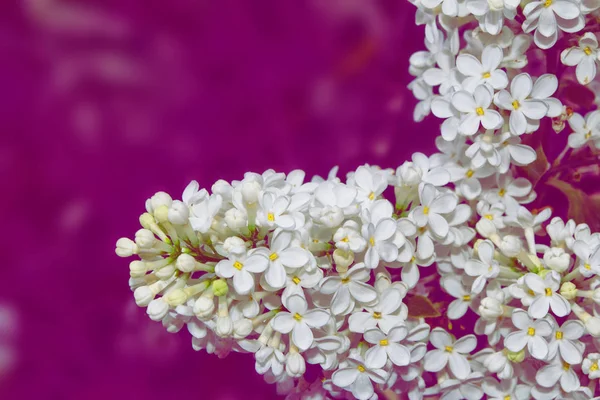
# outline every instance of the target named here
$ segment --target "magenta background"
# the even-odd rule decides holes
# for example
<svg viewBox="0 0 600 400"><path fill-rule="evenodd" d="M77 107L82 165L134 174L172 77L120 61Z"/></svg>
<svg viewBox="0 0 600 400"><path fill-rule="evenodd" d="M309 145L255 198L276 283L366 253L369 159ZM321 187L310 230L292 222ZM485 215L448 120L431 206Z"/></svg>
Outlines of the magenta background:
<svg viewBox="0 0 600 400"><path fill-rule="evenodd" d="M145 200L159 189L178 197L191 178L208 187L218 178L237 179L246 171L305 169L310 174L324 175L336 164L344 173L366 162L395 168L415 151L431 152L438 127L434 117L416 125L411 118L415 101L408 89L408 55L423 48L421 29L414 27L414 7L405 1L320 0L308 1L193 1L121 0L81 1L26 0L0 3L0 46L3 56L0 65L0 167L2 219L0 303L15 308L19 323L1 338L18 353L14 369L0 378L0 398L13 399L195 398L202 399L275 399L275 389L254 372L252 356L232 354L225 360L192 351L188 332L172 336L135 306L127 285L129 261L114 256L115 241L122 236L133 237Z"/></svg>

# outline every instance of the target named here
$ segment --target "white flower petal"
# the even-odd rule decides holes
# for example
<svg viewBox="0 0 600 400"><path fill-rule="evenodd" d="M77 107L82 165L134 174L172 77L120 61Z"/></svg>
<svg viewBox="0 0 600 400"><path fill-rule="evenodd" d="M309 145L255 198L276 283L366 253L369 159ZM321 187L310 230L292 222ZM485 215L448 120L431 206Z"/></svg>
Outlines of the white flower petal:
<svg viewBox="0 0 600 400"><path fill-rule="evenodd" d="M292 340L297 347L302 351L306 350L312 345L313 339L313 334L310 328L302 321L297 323L294 328L292 332Z"/></svg>
<svg viewBox="0 0 600 400"><path fill-rule="evenodd" d="M314 328L318 328L323 326L329 321L330 315L326 310L320 309L312 309L305 313L302 320L309 326Z"/></svg>
<svg viewBox="0 0 600 400"><path fill-rule="evenodd" d="M384 367L387 361L387 354L383 346L376 345L376 346L370 348L365 354L365 360L366 364L368 364L370 368L380 368Z"/></svg>
<svg viewBox="0 0 600 400"><path fill-rule="evenodd" d="M360 373L357 368L353 366L354 367L348 368L343 368L338 370L333 373L332 378L333 383L337 386L343 388L347 387L355 382L358 377Z"/></svg>
<svg viewBox="0 0 600 400"><path fill-rule="evenodd" d="M459 379L466 379L471 372L471 368L469 363L467 359L462 355L456 352L452 352L449 356L449 365L450 369L455 376Z"/></svg>
<svg viewBox="0 0 600 400"><path fill-rule="evenodd" d="M369 303L377 298L377 293L375 289L371 286L362 282L357 282L353 281L348 284L349 291L353 298L362 303Z"/></svg>
<svg viewBox="0 0 600 400"><path fill-rule="evenodd" d="M271 324L274 330L286 334L292 331L292 330L296 324L296 320L294 319L292 314L287 312L279 312L272 320Z"/></svg>
<svg viewBox="0 0 600 400"><path fill-rule="evenodd" d="M443 350L431 350L425 355L424 360L424 370L431 372L437 372L442 370L448 363L448 353Z"/></svg>

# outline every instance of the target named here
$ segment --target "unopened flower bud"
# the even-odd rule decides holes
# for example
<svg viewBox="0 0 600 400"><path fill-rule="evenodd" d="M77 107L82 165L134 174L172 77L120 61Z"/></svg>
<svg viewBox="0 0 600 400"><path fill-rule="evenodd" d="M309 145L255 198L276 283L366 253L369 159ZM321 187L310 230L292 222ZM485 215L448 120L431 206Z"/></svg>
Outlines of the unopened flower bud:
<svg viewBox="0 0 600 400"><path fill-rule="evenodd" d="M522 362L525 358L525 349L522 349L522 350L518 352L514 352L508 351L507 353L507 357L510 361L514 363L518 363Z"/></svg>
<svg viewBox="0 0 600 400"><path fill-rule="evenodd" d="M129 265L130 272L130 276L133 278L137 278L142 277L146 274L147 270L146 264L143 262L139 260L133 260Z"/></svg>
<svg viewBox="0 0 600 400"><path fill-rule="evenodd" d="M411 162L404 162L401 166L397 168L396 173L398 180L397 182L398 186L406 186L415 187L419 185L421 181L422 177L422 170Z"/></svg>
<svg viewBox="0 0 600 400"><path fill-rule="evenodd" d="M125 238L121 238L117 240L115 252L119 257L129 257L137 253L138 247L131 239Z"/></svg>
<svg viewBox="0 0 600 400"><path fill-rule="evenodd" d="M228 292L228 286L226 280L222 279L217 279L219 280L215 280L212 284L212 289L215 296L219 297L223 296L226 296Z"/></svg>
<svg viewBox="0 0 600 400"><path fill-rule="evenodd" d="M143 213L139 218L140 225L144 228L152 231L151 227L155 225L156 225L156 221L154 217L154 216L149 213Z"/></svg>
<svg viewBox="0 0 600 400"><path fill-rule="evenodd" d="M178 257L176 261L176 268L185 273L193 272L195 269L197 262L194 258L194 257L188 254L184 253L183 253L178 256Z"/></svg>
<svg viewBox="0 0 600 400"><path fill-rule="evenodd" d="M567 253L561 248L556 247L552 247L544 253L543 259L547 267L560 273L565 272L569 267L571 260L571 256Z"/></svg>
<svg viewBox="0 0 600 400"><path fill-rule="evenodd" d="M186 225L189 221L189 210L188 206L184 203L180 201L174 201L171 205L168 211L168 219L170 223L177 225Z"/></svg>
<svg viewBox="0 0 600 400"><path fill-rule="evenodd" d="M348 268L354 261L354 253L351 251L347 251L338 248L338 249L334 250L333 254L333 258L339 273L340 268L346 272Z"/></svg>
<svg viewBox="0 0 600 400"><path fill-rule="evenodd" d="M259 194L262 188L259 182L252 180L244 180L241 184L241 188L243 199L246 204L252 204L257 202Z"/></svg>
<svg viewBox="0 0 600 400"><path fill-rule="evenodd" d="M516 236L512 235L507 235L502 238L500 245L500 249L503 254L508 257L516 257L522 250L522 243L520 239Z"/></svg>
<svg viewBox="0 0 600 400"><path fill-rule="evenodd" d="M227 316L221 316L217 317L215 333L221 337L228 337L232 335L233 331L233 322L231 318L228 314Z"/></svg>
<svg viewBox="0 0 600 400"><path fill-rule="evenodd" d="M504 311L502 303L496 299L492 297L485 297L481 302L479 308L478 307L479 312L484 319L490 320L494 320L498 318L502 315Z"/></svg>
<svg viewBox="0 0 600 400"><path fill-rule="evenodd" d="M231 236L226 239L223 243L223 248L227 254L244 252L246 250L246 246L244 240L236 236Z"/></svg>
<svg viewBox="0 0 600 400"><path fill-rule="evenodd" d="M228 227L234 231L238 231L241 229L246 227L248 223L247 216L244 212L236 208L231 208L225 212L224 219Z"/></svg>
<svg viewBox="0 0 600 400"><path fill-rule="evenodd" d="M489 238L493 235L497 234L497 229L494 223L488 219L486 218L481 218L476 224L476 229L479 234L485 238Z"/></svg>
<svg viewBox="0 0 600 400"><path fill-rule="evenodd" d="M380 272L381 273L377 273L375 281L374 286L377 291L377 292L381 293L385 290L391 286L391 280L388 274Z"/></svg>
<svg viewBox="0 0 600 400"><path fill-rule="evenodd" d="M205 319L211 316L214 311L215 307L214 294L211 290L206 290L196 301L194 304L193 309L194 314L200 319Z"/></svg>
<svg viewBox="0 0 600 400"><path fill-rule="evenodd" d="M149 213L153 213L156 209L164 205L168 207L172 204L172 199L170 195L161 191L154 194L151 198L146 201L146 209Z"/></svg>
<svg viewBox="0 0 600 400"><path fill-rule="evenodd" d="M154 297L168 285L168 283L163 281L159 281L147 286L141 286L135 289L134 294L134 298L137 305L141 307L146 307L154 298Z"/></svg>
<svg viewBox="0 0 600 400"><path fill-rule="evenodd" d="M149 230L144 228L137 231L135 235L135 242L139 248L148 249L152 248L156 241L157 240L154 234Z"/></svg>
<svg viewBox="0 0 600 400"><path fill-rule="evenodd" d="M168 222L168 219L169 207L165 205L163 205L154 210L154 216L157 222L159 223L163 223Z"/></svg>
<svg viewBox="0 0 600 400"><path fill-rule="evenodd" d="M166 280L172 277L175 272L175 267L172 263L168 265L155 271L155 275L158 279L162 280Z"/></svg>
<svg viewBox="0 0 600 400"><path fill-rule="evenodd" d="M564 298L568 300L572 300L576 298L577 296L577 289L576 285L571 282L567 282L563 283L560 289L560 293Z"/></svg>
<svg viewBox="0 0 600 400"><path fill-rule="evenodd" d="M188 297L184 290L182 288L178 288L174 290L173 290L167 294L163 297L164 301L169 305L173 307L176 307L183 304L187 301Z"/></svg>
<svg viewBox="0 0 600 400"><path fill-rule="evenodd" d="M169 310L169 306L162 298L152 300L149 304L146 311L151 320L155 321L159 321L163 319L167 314Z"/></svg>
<svg viewBox="0 0 600 400"><path fill-rule="evenodd" d="M235 339L238 340L242 339L248 336L252 332L253 328L252 320L246 318L242 318L234 322L233 329L233 334Z"/></svg>
<svg viewBox="0 0 600 400"><path fill-rule="evenodd" d="M591 317L585 322L585 326L587 330L590 335L596 338L600 337L600 318L596 317Z"/></svg>
<svg viewBox="0 0 600 400"><path fill-rule="evenodd" d="M593 291L592 298L595 303L600 305L600 288L597 288Z"/></svg>
<svg viewBox="0 0 600 400"><path fill-rule="evenodd" d="M305 361L302 355L296 351L290 351L287 357L286 364L286 370L288 375L292 377L298 377L303 376L306 370L306 366Z"/></svg>

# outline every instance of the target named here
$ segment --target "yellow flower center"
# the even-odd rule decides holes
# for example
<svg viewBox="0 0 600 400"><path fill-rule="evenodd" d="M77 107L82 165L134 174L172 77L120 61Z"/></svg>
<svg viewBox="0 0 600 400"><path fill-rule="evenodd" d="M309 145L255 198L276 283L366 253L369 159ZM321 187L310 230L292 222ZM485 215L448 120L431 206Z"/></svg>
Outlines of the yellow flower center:
<svg viewBox="0 0 600 400"><path fill-rule="evenodd" d="M270 211L267 215L267 217L268 221L273 222L275 218L273 213L271 212Z"/></svg>
<svg viewBox="0 0 600 400"><path fill-rule="evenodd" d="M453 347L451 346L445 346L445 351L447 352L451 352L453 351Z"/></svg>
<svg viewBox="0 0 600 400"><path fill-rule="evenodd" d="M551 289L552 288L545 288L545 295L548 296L552 296L553 292Z"/></svg>
<svg viewBox="0 0 600 400"><path fill-rule="evenodd" d="M591 265L589 263L585 263L584 266L585 269L589 270L591 269Z"/></svg>
<svg viewBox="0 0 600 400"><path fill-rule="evenodd" d="M590 367L590 371L595 371L599 369L599 367L597 363L595 361Z"/></svg>
<svg viewBox="0 0 600 400"><path fill-rule="evenodd" d="M563 338L563 333L561 331L557 331L555 335L555 338L559 340Z"/></svg>
<svg viewBox="0 0 600 400"><path fill-rule="evenodd" d="M476 114L480 116L483 116L484 114L485 113L483 108L481 107L477 107L476 110Z"/></svg>
<svg viewBox="0 0 600 400"><path fill-rule="evenodd" d="M583 50L585 54L589 56L590 54L591 56L592 51L590 47L588 46L586 46Z"/></svg>
<svg viewBox="0 0 600 400"><path fill-rule="evenodd" d="M510 395L506 395L503 399L504 400L511 400L511 396Z"/></svg>
<svg viewBox="0 0 600 400"><path fill-rule="evenodd" d="M526 292L531 296L535 296L535 293L530 289Z"/></svg>
<svg viewBox="0 0 600 400"><path fill-rule="evenodd" d="M548 8L549 7L553 4L553 0L545 0L544 3L544 7Z"/></svg>
<svg viewBox="0 0 600 400"><path fill-rule="evenodd" d="M389 344L387 339L383 339L381 340L380 340L379 344L382 346L387 346Z"/></svg>
<svg viewBox="0 0 600 400"><path fill-rule="evenodd" d="M303 318L302 317L299 313L295 313L293 317L295 320L299 321Z"/></svg>
<svg viewBox="0 0 600 400"><path fill-rule="evenodd" d="M269 257L270 260L273 261L277 260L279 257L277 253L272 253Z"/></svg>
<svg viewBox="0 0 600 400"><path fill-rule="evenodd" d="M474 171L470 169L466 172L466 177L469 178L470 178L474 175Z"/></svg>
<svg viewBox="0 0 600 400"><path fill-rule="evenodd" d="M463 297L463 301L469 301L471 300L471 296L469 295L464 295Z"/></svg>
<svg viewBox="0 0 600 400"><path fill-rule="evenodd" d="M344 278L342 278L341 282L343 283L341 284L346 284L350 282L350 278L346 277Z"/></svg>
<svg viewBox="0 0 600 400"><path fill-rule="evenodd" d="M518 100L514 100L512 103L513 108L516 110L520 108L520 104Z"/></svg>
<svg viewBox="0 0 600 400"><path fill-rule="evenodd" d="M535 329L533 327L529 327L527 331L527 334L530 336L534 336L535 334Z"/></svg>
<svg viewBox="0 0 600 400"><path fill-rule="evenodd" d="M363 365L358 365L357 369L362 373L365 372L366 369L365 368Z"/></svg>
<svg viewBox="0 0 600 400"><path fill-rule="evenodd" d="M243 266L243 264L238 261L237 261L233 263L233 267L239 270L241 270Z"/></svg>
<svg viewBox="0 0 600 400"><path fill-rule="evenodd" d="M570 369L570 364L566 362L563 362L563 369L566 371Z"/></svg>
<svg viewBox="0 0 600 400"><path fill-rule="evenodd" d="M375 242L374 237L371 237L369 240L369 242L371 246L375 246Z"/></svg>
<svg viewBox="0 0 600 400"><path fill-rule="evenodd" d="M370 201L371 200L374 200L375 196L375 193L373 192L371 192L368 197Z"/></svg>
<svg viewBox="0 0 600 400"><path fill-rule="evenodd" d="M491 77L491 73L490 72L486 72L482 74L482 78L487 79Z"/></svg>
<svg viewBox="0 0 600 400"><path fill-rule="evenodd" d="M484 217L489 220L493 220L493 215L491 214L486 214Z"/></svg>
<svg viewBox="0 0 600 400"><path fill-rule="evenodd" d="M504 197L505 193L506 195L506 190L503 188L501 188L498 193L498 194L500 197Z"/></svg>
<svg viewBox="0 0 600 400"><path fill-rule="evenodd" d="M347 243L349 242L349 238L347 237L343 237L345 238L341 239L341 242Z"/></svg>
<svg viewBox="0 0 600 400"><path fill-rule="evenodd" d="M293 282L298 285L301 281L301 279L296 276L295 275L292 279Z"/></svg>
<svg viewBox="0 0 600 400"><path fill-rule="evenodd" d="M381 319L381 313L379 312L373 312L373 318L376 319Z"/></svg>
<svg viewBox="0 0 600 400"><path fill-rule="evenodd" d="M584 137L586 140L590 139L592 135L591 136L591 132L589 132L585 134Z"/></svg>
<svg viewBox="0 0 600 400"><path fill-rule="evenodd" d="M428 215L430 210L428 206L425 206L423 209L423 213L424 215Z"/></svg>

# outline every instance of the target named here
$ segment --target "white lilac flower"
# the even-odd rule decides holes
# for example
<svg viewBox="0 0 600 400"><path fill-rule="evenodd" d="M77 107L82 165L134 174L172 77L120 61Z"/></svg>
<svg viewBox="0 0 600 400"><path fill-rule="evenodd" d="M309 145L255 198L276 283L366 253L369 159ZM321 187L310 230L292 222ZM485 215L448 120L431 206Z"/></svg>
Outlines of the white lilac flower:
<svg viewBox="0 0 600 400"><path fill-rule="evenodd" d="M421 0L420 4L429 9L434 9L441 4L441 11L447 16L452 17L456 17L459 12L459 2L456 0Z"/></svg>
<svg viewBox="0 0 600 400"><path fill-rule="evenodd" d="M351 187L330 181L325 181L319 185L315 191L315 197L317 201L316 205L310 208L310 215L315 221L324 225L330 228L340 226L346 216L356 214L358 209L351 207L356 198L357 192L356 188Z"/></svg>
<svg viewBox="0 0 600 400"><path fill-rule="evenodd" d="M479 260L473 259L466 262L464 269L466 274L475 278L472 285L471 291L477 294L483 290L488 279L492 279L499 275L500 269L499 263L494 258L494 247L490 240L486 240L479 243L477 247L477 253Z"/></svg>
<svg viewBox="0 0 600 400"><path fill-rule="evenodd" d="M306 350L313 344L313 337L312 328L319 328L326 324L331 315L325 310L317 308L309 310L306 300L301 296L297 295L293 295L288 298L284 304L288 312L282 311L278 313L273 319L271 323L274 330L286 334L292 332L291 338L294 344L302 351Z"/></svg>
<svg viewBox="0 0 600 400"><path fill-rule="evenodd" d="M559 382L561 389L568 393L569 393L579 388L580 382L577 374L569 363L564 362L557 358L555 358L551 363L538 370L536 374L536 382L541 386L545 388L552 388Z"/></svg>
<svg viewBox="0 0 600 400"><path fill-rule="evenodd" d="M504 344L507 349L513 352L518 352L527 347L530 354L537 359L545 359L548 353L548 343L544 338L548 336L552 333L552 326L548 321L541 319L535 321L530 318L526 311L515 309L512 315L512 319L513 323L518 330L505 337Z"/></svg>
<svg viewBox="0 0 600 400"><path fill-rule="evenodd" d="M576 66L576 76L579 83L585 85L593 81L596 75L596 64L598 61L598 42L594 32L586 32L579 40L577 47L571 47L562 51L561 56L562 63L569 66Z"/></svg>
<svg viewBox="0 0 600 400"><path fill-rule="evenodd" d="M228 259L220 261L215 267L215 272L219 277L226 278L233 278L233 287L238 294L247 294L253 291L255 283L253 274L265 271L270 261L264 256L260 254L232 253Z"/></svg>
<svg viewBox="0 0 600 400"><path fill-rule="evenodd" d="M448 93L453 89L458 89L461 87L460 82L462 76L460 76L455 66L455 56L448 50L443 50L436 55L436 61L438 68L428 68L423 74L424 81L429 85L433 87L439 86L439 92L442 96Z"/></svg>
<svg viewBox="0 0 600 400"><path fill-rule="evenodd" d="M451 103L452 92L445 96L435 96L431 103L431 111L436 117L445 119L440 128L441 130L442 138L446 141L454 141L459 132L460 121L461 119L461 113Z"/></svg>
<svg viewBox="0 0 600 400"><path fill-rule="evenodd" d="M527 66L528 60L526 53L530 46L533 40L530 35L524 34L520 34L515 36L508 51L508 54L505 54L503 61L501 65L503 67L513 69L521 69Z"/></svg>
<svg viewBox="0 0 600 400"><path fill-rule="evenodd" d="M300 229L304 225L305 219L304 214L299 211L306 207L312 197L307 193L298 193L291 196L279 196L270 192L265 192L259 200L261 206L257 214L257 221L259 225L271 229L277 227L286 230Z"/></svg>
<svg viewBox="0 0 600 400"><path fill-rule="evenodd" d="M379 384L383 384L387 378L387 374L384 370L375 367L371 364L371 360L364 360L358 356L345 359L346 366L335 371L332 376L332 382L339 387L344 388L351 391L355 398L363 400L370 399L374 393L373 382Z"/></svg>
<svg viewBox="0 0 600 400"><path fill-rule="evenodd" d="M389 287L382 292L377 303L371 307L365 307L366 311L355 312L351 314L348 321L350 331L359 333L363 333L367 329L372 328L377 326L385 333L389 332L391 328L403 322L405 318L399 313L402 303L403 296L400 290L395 287Z"/></svg>
<svg viewBox="0 0 600 400"><path fill-rule="evenodd" d="M428 116L431 110L431 103L434 96L433 91L431 86L426 83L422 77L420 77L412 81L407 87L413 92L414 97L420 100L415 107L413 114L413 118L415 122L419 122L423 120L427 116Z"/></svg>
<svg viewBox="0 0 600 400"><path fill-rule="evenodd" d="M549 107L546 116L554 118L562 114L562 103L558 99L551 97L558 89L558 78L553 74L542 74L534 83L530 97L533 99L541 100Z"/></svg>
<svg viewBox="0 0 600 400"><path fill-rule="evenodd" d="M579 339L586 333L584 325L578 320L568 320L563 323L562 326L556 328L554 332L553 337L549 343L549 348L548 359L553 359L558 354L563 361L570 364L580 364L583 358Z"/></svg>
<svg viewBox="0 0 600 400"><path fill-rule="evenodd" d="M430 184L437 187L443 186L448 183L450 178L448 173L443 167L434 165L428 157L422 153L416 152L411 157L413 165L419 168L422 182Z"/></svg>
<svg viewBox="0 0 600 400"><path fill-rule="evenodd" d="M495 172L495 168L490 165L484 165L478 168L472 165L468 168L464 167L449 167L453 170L452 175L460 177L459 181L455 182L457 185L457 191L468 200L473 200L479 197L482 192L482 186L480 180L492 176Z"/></svg>
<svg viewBox="0 0 600 400"><path fill-rule="evenodd" d="M547 315L550 309L556 316L561 317L567 316L571 310L570 303L561 295L555 292L559 290L561 282L561 276L555 271L549 271L543 279L538 274L529 273L525 275L525 284L535 293L534 298L528 310L529 315L533 318L541 318Z"/></svg>
<svg viewBox="0 0 600 400"><path fill-rule="evenodd" d="M593 246L581 240L576 240L572 246L573 253L578 257L578 268L582 276L589 277L600 274L600 246Z"/></svg>
<svg viewBox="0 0 600 400"><path fill-rule="evenodd" d="M502 70L499 67L503 59L503 51L499 46L491 45L484 48L482 54L481 61L472 55L468 54L462 54L457 57L456 62L456 66L459 72L467 78L461 83L468 92L474 93L475 88L480 85L485 84L496 90L505 88L508 84L508 79L506 73Z"/></svg>
<svg viewBox="0 0 600 400"><path fill-rule="evenodd" d="M364 262L366 267L374 270L379 264L380 260L387 262L395 261L398 255L398 248L393 242L397 228L397 224L395 220L391 218L393 211L393 206L386 200L380 200L372 204L367 215L367 222L362 227L362 235L367 244Z"/></svg>
<svg viewBox="0 0 600 400"><path fill-rule="evenodd" d="M533 81L528 73L521 73L513 78L511 82L510 91L502 90L495 95L494 102L499 108L510 111L509 124L511 133L515 135L520 135L528 131L528 120L539 120L546 116L549 107L541 100L529 99L533 86Z"/></svg>
<svg viewBox="0 0 600 400"><path fill-rule="evenodd" d="M551 47L556 43L558 36L558 31L561 30L570 33L576 32L582 29L585 24L581 14L580 8L577 2L573 0L542 0L530 2L524 7L523 12L526 18L522 26L524 32L529 33L535 30L534 39L536 45L542 49L547 49Z"/></svg>
<svg viewBox="0 0 600 400"><path fill-rule="evenodd" d="M458 277L452 276L445 276L440 281L440 286L448 293L455 298L448 306L447 314L449 319L453 320L458 319L464 316L472 302L478 294L474 292L466 290Z"/></svg>
<svg viewBox="0 0 600 400"><path fill-rule="evenodd" d="M343 250L355 252L355 253L364 251L367 244L367 240L361 236L359 223L351 220L344 223L341 227L337 229L333 237L336 247Z"/></svg>
<svg viewBox="0 0 600 400"><path fill-rule="evenodd" d="M457 205L457 199L455 195L450 193L438 193L434 186L429 184L424 184L419 194L421 202L421 205L412 210L411 215L419 228L428 227L438 238L445 238L449 231L449 225L444 215L448 214L454 210Z"/></svg>
<svg viewBox="0 0 600 400"><path fill-rule="evenodd" d="M483 390L481 387L481 382L483 378L482 374L478 372L473 372L463 379L445 379L440 385L440 390L444 393L439 399L455 399L478 400L482 398L483 394Z"/></svg>
<svg viewBox="0 0 600 400"><path fill-rule="evenodd" d="M408 333L407 327L403 325L398 325L391 328L387 334L377 328L370 328L364 331L363 337L365 341L373 345L365 354L365 358L370 360L371 365L377 368L382 368L386 365L388 358L394 365L401 366L407 366L410 362L411 354L408 348L399 342L405 339Z"/></svg>
<svg viewBox="0 0 600 400"><path fill-rule="evenodd" d="M498 111L491 109L493 92L487 85L479 85L474 89L473 94L463 90L457 92L452 95L452 105L463 114L459 127L459 132L467 136L473 136L482 125L485 129L496 129L500 128L504 120Z"/></svg>
<svg viewBox="0 0 600 400"><path fill-rule="evenodd" d="M525 384L518 384L518 377L512 377L509 379L504 379L499 382L493 378L487 378L482 382L482 387L489 400L526 400L530 399L530 387Z"/></svg>
<svg viewBox="0 0 600 400"><path fill-rule="evenodd" d="M600 378L600 353L589 353L583 361L582 368L583 373L587 375L591 379L595 379Z"/></svg>
<svg viewBox="0 0 600 400"><path fill-rule="evenodd" d="M309 262L311 254L306 250L302 248L292 246L292 233L288 231L279 231L274 234L270 243L270 249L262 248L257 249L255 253L264 255L269 261L268 266L264 274L265 280L272 288L277 289L283 288L286 282L287 273L286 270L294 270L303 266Z"/></svg>
<svg viewBox="0 0 600 400"><path fill-rule="evenodd" d="M569 147L576 149L583 147L588 142L593 141L598 144L600 144L600 111L596 110L586 114L585 119L579 113L573 113L568 121L569 125L573 131L568 138Z"/></svg>
<svg viewBox="0 0 600 400"><path fill-rule="evenodd" d="M385 189L387 188L388 184L387 174L383 171L379 170L375 170L366 166L360 166L353 175L354 182L358 192L357 195L357 201L361 202L365 206L369 206L374 201L381 196Z"/></svg>
<svg viewBox="0 0 600 400"><path fill-rule="evenodd" d="M320 286L320 291L325 294L333 294L331 305L331 310L334 315L347 314L354 308L356 300L362 304L367 304L373 301L377 298L377 293L374 288L366 283L370 277L370 271L362 262L351 267L347 272L343 272L336 276L329 276L323 279Z"/></svg>
<svg viewBox="0 0 600 400"><path fill-rule="evenodd" d="M430 351L425 355L424 362L424 367L426 371L435 372L442 371L449 363L449 368L453 375L460 380L465 379L471 374L471 367L465 355L468 354L475 349L477 342L475 335L467 335L455 341L446 331L440 328L435 328L431 331L430 338L430 342L436 349Z"/></svg>
<svg viewBox="0 0 600 400"><path fill-rule="evenodd" d="M520 177L515 179L509 174L504 174L497 177L497 181L495 187L487 192L485 196L486 201L493 204L499 202L505 205L507 214L509 213L513 214L516 213L523 199L532 192L532 185L526 178Z"/></svg>
<svg viewBox="0 0 600 400"><path fill-rule="evenodd" d="M512 136L509 131L505 131L498 137L498 141L502 143L498 150L501 159L500 164L498 167L498 172L504 174L507 172L512 164L519 166L526 166L534 162L537 158L537 153L533 148L527 145L521 144L521 138L517 136Z"/></svg>
<svg viewBox="0 0 600 400"><path fill-rule="evenodd" d="M511 20L515 17L517 8L520 4L520 0L495 0L491 1L485 0L468 0L466 4L468 10L477 17L481 29L492 35L498 35L501 31L504 25L504 18Z"/></svg>

